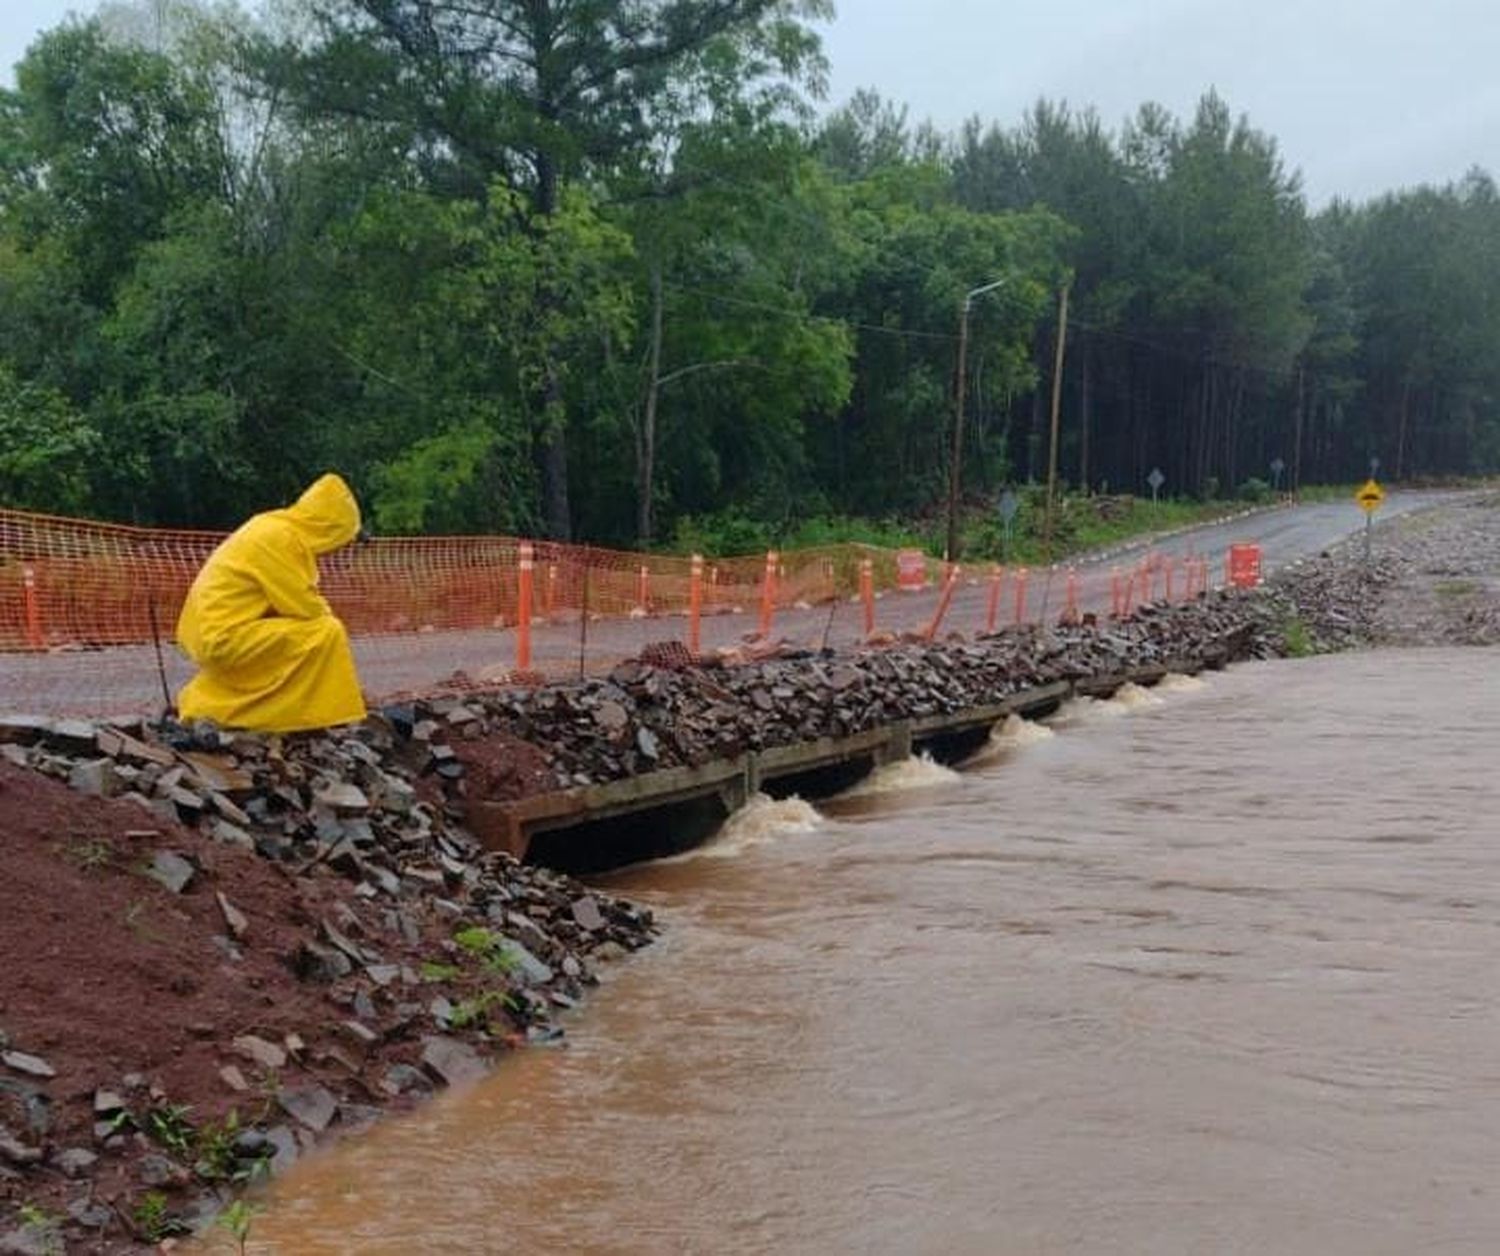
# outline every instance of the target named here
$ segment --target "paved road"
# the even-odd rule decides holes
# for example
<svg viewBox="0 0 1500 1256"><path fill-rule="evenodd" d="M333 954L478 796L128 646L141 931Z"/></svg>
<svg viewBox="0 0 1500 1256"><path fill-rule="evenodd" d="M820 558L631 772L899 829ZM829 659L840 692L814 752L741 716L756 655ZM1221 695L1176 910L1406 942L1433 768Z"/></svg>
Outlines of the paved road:
<svg viewBox="0 0 1500 1256"><path fill-rule="evenodd" d="M1112 570L1130 568L1151 551L1179 559L1188 555L1207 556L1214 582L1222 578L1225 549L1234 542L1253 541L1261 544L1266 571L1314 553L1363 527L1363 515L1351 501L1276 508L1223 524L1193 529L1175 536L1146 540L1076 563L1079 608L1103 612L1110 610ZM146 646L40 656L0 656L0 711L51 714L111 715L154 714L162 709L162 690L153 651ZM367 691L381 695L436 686L461 671L476 681L505 671L514 663L514 633L503 630L398 635L360 639L354 646ZM588 671L602 671L650 643L686 638L685 616L590 622L582 651ZM805 645L853 646L864 636L860 606L845 603L780 612L774 634ZM581 628L576 612L570 619L533 628L534 665L552 676L578 671ZM894 632L917 631L930 623L938 602L938 590L882 595L877 605L877 629ZM986 626L991 591L983 569L959 584L943 624L944 631L978 632ZM1027 620L1059 613L1065 604L1067 577L1062 571L1030 573L1024 612ZM704 649L737 645L757 629L755 607L740 613L705 618L701 632ZM1452 492L1393 493L1377 517L1381 523L1452 497ZM166 682L175 693L192 671L173 647L165 649ZM1011 622L1016 612L1013 581L1002 592L999 623Z"/></svg>

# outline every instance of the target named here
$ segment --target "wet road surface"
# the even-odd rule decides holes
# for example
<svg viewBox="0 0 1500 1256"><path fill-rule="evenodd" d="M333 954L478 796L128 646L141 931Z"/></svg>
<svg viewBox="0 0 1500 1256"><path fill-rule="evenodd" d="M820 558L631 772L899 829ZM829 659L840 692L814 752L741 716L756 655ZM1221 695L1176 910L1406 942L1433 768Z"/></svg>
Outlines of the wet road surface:
<svg viewBox="0 0 1500 1256"><path fill-rule="evenodd" d="M0 709L18 713L100 715L159 715L165 703L155 655L151 647L127 647L94 652L0 656ZM1143 542L1078 564L1080 608L1105 614L1111 607L1111 570L1129 567L1151 549L1173 557L1207 555L1211 579L1221 581L1226 546L1243 540L1261 543L1265 571L1316 552L1363 527L1363 515L1352 502L1328 502L1281 508L1159 540ZM511 630L389 635L356 639L354 647L364 689L373 696L430 688L460 671L477 680L490 671L506 672L514 664L515 644ZM651 643L686 639L685 616L636 619L617 618L590 624L585 652L591 671L604 671ZM779 611L774 634L807 646L853 647L864 637L860 607L846 604ZM572 621L533 628L535 664L550 675L576 675L580 634L576 614ZM894 632L921 630L932 620L940 595L934 588L920 593L889 593L878 601L877 628ZM971 635L986 628L989 593L985 565L959 585L943 625ZM735 644L758 628L758 608L748 605L740 614L706 616L701 630L704 650ZM1056 573L1032 572L1024 610L1027 619L1056 614L1064 607L1066 576L1060 568ZM1383 523L1455 495L1435 492L1392 493L1378 515ZM174 694L192 676L192 667L170 644L162 652L168 688ZM1013 583L996 622L1003 626L1016 616Z"/></svg>

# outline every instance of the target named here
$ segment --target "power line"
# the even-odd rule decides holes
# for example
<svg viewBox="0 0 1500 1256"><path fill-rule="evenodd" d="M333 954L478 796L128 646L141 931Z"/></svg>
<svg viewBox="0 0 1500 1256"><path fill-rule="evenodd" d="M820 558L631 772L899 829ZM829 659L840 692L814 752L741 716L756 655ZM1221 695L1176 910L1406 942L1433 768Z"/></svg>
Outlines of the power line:
<svg viewBox="0 0 1500 1256"><path fill-rule="evenodd" d="M701 296L707 299L764 312L806 325L814 322L835 323L857 329L898 338L934 341L956 344L959 337L954 334L895 328L849 320L833 316L817 315L802 311L737 297L713 290L667 281L664 286L679 292Z"/></svg>

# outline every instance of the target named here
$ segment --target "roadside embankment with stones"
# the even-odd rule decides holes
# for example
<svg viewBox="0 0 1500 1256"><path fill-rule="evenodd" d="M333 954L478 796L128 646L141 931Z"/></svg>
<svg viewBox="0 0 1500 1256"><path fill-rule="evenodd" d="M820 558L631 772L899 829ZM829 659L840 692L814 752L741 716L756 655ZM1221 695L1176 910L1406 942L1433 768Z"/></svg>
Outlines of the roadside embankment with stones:
<svg viewBox="0 0 1500 1256"><path fill-rule="evenodd" d="M1378 525L1372 530L1369 562L1365 561L1365 539L1359 534L1278 574L1263 595L1266 619L1284 636L1291 635L1294 652L1373 646L1480 646L1500 643L1500 493L1490 491L1470 495Z"/></svg>
<svg viewBox="0 0 1500 1256"><path fill-rule="evenodd" d="M481 849L454 818L455 756L447 746L397 735L383 718L337 736L276 739L9 717L0 721L0 957L0 1253L131 1251L204 1226L246 1185L285 1168L321 1138L362 1129L383 1110L480 1076L492 1058L515 1045L553 1043L601 965L649 942L651 915L557 875ZM524 771L524 747L511 766Z"/></svg>
<svg viewBox="0 0 1500 1256"><path fill-rule="evenodd" d="M602 678L536 688L436 694L386 706L357 728L283 738L227 733L211 728L0 717L0 822L7 864L0 892L0 1252L126 1251L204 1226L249 1183L283 1169L321 1138L361 1129L383 1110L480 1075L490 1059L514 1045L556 1043L565 1017L606 963L650 942L651 915L557 874L482 849L464 826L470 799L505 800L991 704L1033 686L1130 670L1280 654L1295 593L1259 597L1217 593L1186 605L1145 607L1130 621L1017 630L974 641L904 642L838 656L793 650L735 667L658 647Z"/></svg>

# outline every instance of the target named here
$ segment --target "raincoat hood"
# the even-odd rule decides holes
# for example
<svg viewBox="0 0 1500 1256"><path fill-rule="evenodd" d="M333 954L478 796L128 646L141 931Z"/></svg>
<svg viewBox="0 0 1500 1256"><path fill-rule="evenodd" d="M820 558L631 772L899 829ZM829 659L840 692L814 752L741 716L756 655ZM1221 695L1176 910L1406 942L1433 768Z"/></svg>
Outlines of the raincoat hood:
<svg viewBox="0 0 1500 1256"><path fill-rule="evenodd" d="M314 554L323 555L344 547L356 539L360 531L361 517L356 499L344 480L337 474L330 473L322 476L311 485L292 506L272 513L293 527Z"/></svg>

